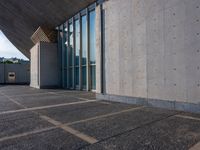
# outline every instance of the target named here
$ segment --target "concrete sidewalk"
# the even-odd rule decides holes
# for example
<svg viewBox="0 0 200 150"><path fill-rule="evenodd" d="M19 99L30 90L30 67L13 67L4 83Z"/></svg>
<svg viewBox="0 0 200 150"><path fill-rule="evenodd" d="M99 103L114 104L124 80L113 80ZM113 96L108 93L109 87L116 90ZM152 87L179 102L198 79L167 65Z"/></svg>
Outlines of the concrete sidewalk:
<svg viewBox="0 0 200 150"><path fill-rule="evenodd" d="M50 90L40 90L31 88L27 86L0 86L0 150L56 150L60 149L71 150L81 149L102 150L136 150L140 149L165 150L187 150L189 149L194 150L200 149L200 114L194 114L168 110L132 105L96 100L94 93L82 92L83 91Z"/></svg>

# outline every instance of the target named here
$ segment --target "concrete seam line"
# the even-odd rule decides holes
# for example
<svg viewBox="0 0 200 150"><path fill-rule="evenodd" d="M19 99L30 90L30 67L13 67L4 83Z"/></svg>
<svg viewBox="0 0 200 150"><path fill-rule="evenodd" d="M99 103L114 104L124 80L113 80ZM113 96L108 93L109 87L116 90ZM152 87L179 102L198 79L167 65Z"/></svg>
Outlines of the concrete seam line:
<svg viewBox="0 0 200 150"><path fill-rule="evenodd" d="M198 143L191 147L189 150L199 150L200 148L200 142L198 142Z"/></svg>
<svg viewBox="0 0 200 150"><path fill-rule="evenodd" d="M175 117L183 118L187 119L200 121L200 118L193 117L189 116L181 115L175 115Z"/></svg>
<svg viewBox="0 0 200 150"><path fill-rule="evenodd" d="M83 133L79 132L79 131L72 128L64 124L62 124L62 123L51 118L43 115L40 116L40 117L45 120L54 125L59 127L69 133L87 142L91 144L93 144L99 141L96 140L96 139Z"/></svg>
<svg viewBox="0 0 200 150"><path fill-rule="evenodd" d="M61 92L61 94L53 92L49 92L49 93L60 96L66 96L70 98L74 98L86 101L90 100L90 99L78 97L70 96L68 96L63 93L63 95Z"/></svg>
<svg viewBox="0 0 200 150"><path fill-rule="evenodd" d="M72 97L75 98L86 101L90 100L90 99L78 97Z"/></svg>
<svg viewBox="0 0 200 150"><path fill-rule="evenodd" d="M5 94L1 92L3 96L4 96L10 100L12 102L18 105L19 106L24 107L22 108L27 108L27 107L21 104L15 100Z"/></svg>
<svg viewBox="0 0 200 150"><path fill-rule="evenodd" d="M54 105L50 105L44 106L39 107L27 108L16 110L1 112L0 115L5 114L15 113L19 112L30 111L39 110L43 109L52 108L63 106L68 106L72 105L81 104L87 103L99 101L97 100L90 100L88 101L81 101L70 103L66 103Z"/></svg>
<svg viewBox="0 0 200 150"><path fill-rule="evenodd" d="M37 130L32 131L19 134L13 135L14 136L9 136L1 138L0 137L0 142L3 142L4 141L13 139L22 137L30 135L39 133L47 131L58 128L59 127L53 126L55 127L51 127Z"/></svg>
<svg viewBox="0 0 200 150"><path fill-rule="evenodd" d="M28 96L41 95L48 94L50 93L34 93L30 94L24 94L12 96L9 97L15 97Z"/></svg>
<svg viewBox="0 0 200 150"><path fill-rule="evenodd" d="M143 108L146 106L142 106L140 107L132 108L124 110L117 112L107 114L103 115L101 115L93 117L86 119L81 120L72 122L71 123L67 123L64 125L73 125L79 123L90 121L102 118L104 118L116 115L124 113L129 112L136 110L138 110Z"/></svg>

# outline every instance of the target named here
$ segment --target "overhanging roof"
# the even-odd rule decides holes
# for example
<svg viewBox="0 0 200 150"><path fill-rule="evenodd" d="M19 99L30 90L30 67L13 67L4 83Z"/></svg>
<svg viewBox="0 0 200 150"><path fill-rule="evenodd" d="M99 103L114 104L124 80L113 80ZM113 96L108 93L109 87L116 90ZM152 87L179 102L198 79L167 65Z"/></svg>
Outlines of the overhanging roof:
<svg viewBox="0 0 200 150"><path fill-rule="evenodd" d="M46 26L53 29L58 25L62 23L69 18L82 9L86 7L97 0L0 0L0 28L3 32L14 45L25 55L29 58L29 51L33 44L30 38L31 36L36 30L40 26Z"/></svg>

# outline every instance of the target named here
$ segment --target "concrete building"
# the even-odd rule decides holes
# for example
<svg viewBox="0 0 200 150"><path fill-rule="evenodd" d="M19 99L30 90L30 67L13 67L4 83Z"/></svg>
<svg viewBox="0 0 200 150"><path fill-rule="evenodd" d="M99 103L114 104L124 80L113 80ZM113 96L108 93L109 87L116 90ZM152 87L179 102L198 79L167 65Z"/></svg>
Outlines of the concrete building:
<svg viewBox="0 0 200 150"><path fill-rule="evenodd" d="M67 89L95 91L98 98L160 107L197 112L200 112L200 6L200 0L101 0L97 1L93 0L59 0L61 1L37 0L32 2L24 0L13 2L9 0L2 0L0 3L0 11L5 13L0 13L0 27L7 36L27 57L31 58L31 81L34 87L60 86ZM56 31L57 33L57 41L49 36ZM37 30L41 26L49 30L44 32ZM38 70L46 69L45 76ZM47 66L43 66L41 61L45 61ZM41 84L43 80L47 80L44 85ZM56 82L46 84L52 80ZM40 47L44 42L46 46ZM39 54L44 51L40 56Z"/></svg>

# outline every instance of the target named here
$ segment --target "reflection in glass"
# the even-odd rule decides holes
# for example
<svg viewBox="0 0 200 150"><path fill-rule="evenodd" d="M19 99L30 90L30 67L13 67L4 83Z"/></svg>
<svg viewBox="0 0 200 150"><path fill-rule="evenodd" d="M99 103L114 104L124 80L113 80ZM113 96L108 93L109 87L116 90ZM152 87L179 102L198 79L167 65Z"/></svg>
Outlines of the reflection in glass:
<svg viewBox="0 0 200 150"><path fill-rule="evenodd" d="M86 65L87 53L87 20L86 16L82 16L81 20L82 24L82 38L81 36L82 40L82 65Z"/></svg>
<svg viewBox="0 0 200 150"><path fill-rule="evenodd" d="M89 37L90 42L89 40L90 52L90 75L91 79L89 80L91 80L90 84L91 82L91 87L94 91L96 88L96 42L95 27L95 11L91 11L89 14L89 33L90 37L89 35L90 39Z"/></svg>
<svg viewBox="0 0 200 150"><path fill-rule="evenodd" d="M80 28L79 20L76 20L75 23L75 37L76 45L75 43L76 47L76 52L75 65L79 65L79 57L80 53L79 55L80 51L80 30L79 26Z"/></svg>
<svg viewBox="0 0 200 150"><path fill-rule="evenodd" d="M82 28L82 37L81 35L82 43L82 86L85 90L86 86L87 79L86 76L86 67L87 51L87 18L86 16L82 16L81 18Z"/></svg>
<svg viewBox="0 0 200 150"><path fill-rule="evenodd" d="M69 66L72 66L73 62L73 27L72 22L69 26Z"/></svg>
<svg viewBox="0 0 200 150"><path fill-rule="evenodd" d="M79 63L80 49L80 25L79 20L76 20L75 23L75 84L77 88L79 85Z"/></svg>
<svg viewBox="0 0 200 150"><path fill-rule="evenodd" d="M90 47L90 64L95 64L96 62L96 37L95 32L96 34L95 29L95 11L91 11L89 14L90 23L89 27L90 27L89 31L90 37L90 43L89 41L90 45L89 43Z"/></svg>
<svg viewBox="0 0 200 150"><path fill-rule="evenodd" d="M69 68L70 66L69 73L69 87L72 88L73 88L73 71L72 67L73 63L73 25L71 22L69 25Z"/></svg>
<svg viewBox="0 0 200 150"><path fill-rule="evenodd" d="M92 90L96 90L96 38L95 23L96 17L95 10L90 12L91 8L88 13L84 11L66 22L68 22L58 27L59 31L58 36L59 39L58 44L60 52L62 52L62 63L64 63L62 66L62 70L64 70L64 73L62 73L64 76L64 80L62 80L66 83L67 87L72 89L77 88L79 89L80 84L82 89L86 89L87 83ZM79 19L78 15L83 15ZM89 73L88 77L87 78L87 73ZM72 20L75 19L74 21ZM89 54L88 52L89 49Z"/></svg>

